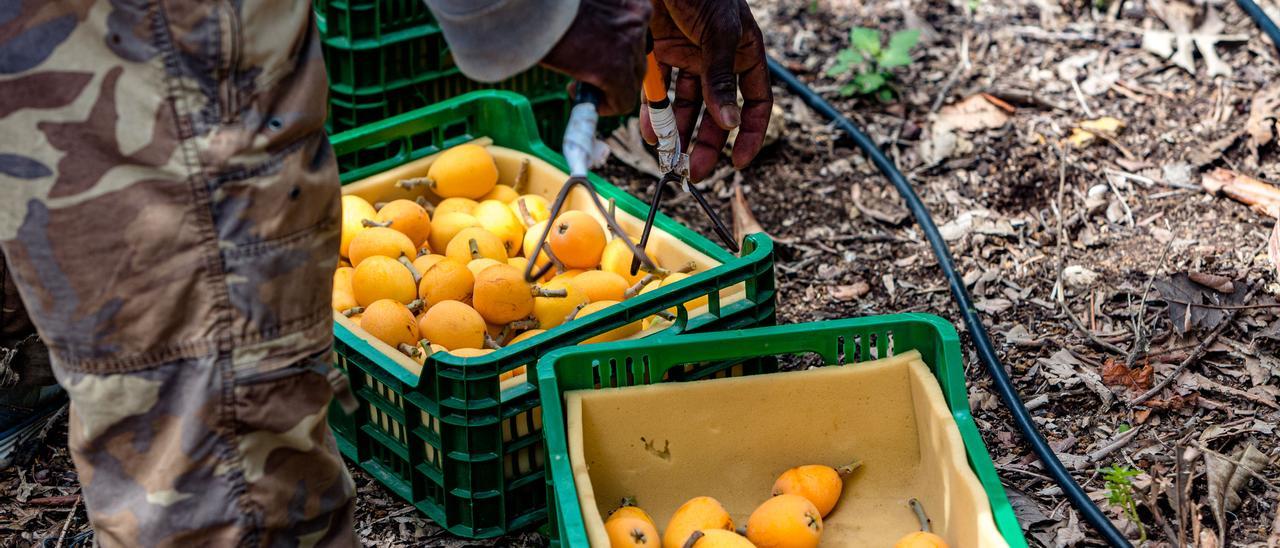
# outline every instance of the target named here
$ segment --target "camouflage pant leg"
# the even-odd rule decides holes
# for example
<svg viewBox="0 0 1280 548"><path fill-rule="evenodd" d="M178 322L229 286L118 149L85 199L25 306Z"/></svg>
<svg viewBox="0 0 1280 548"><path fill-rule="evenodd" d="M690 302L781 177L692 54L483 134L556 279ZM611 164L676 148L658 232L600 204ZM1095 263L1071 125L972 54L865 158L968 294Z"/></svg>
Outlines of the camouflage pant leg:
<svg viewBox="0 0 1280 548"><path fill-rule="evenodd" d="M33 323L50 350L56 376L73 400L69 439L89 513L101 543L108 546L219 545L353 545L352 514L354 487L324 419L333 391L325 375L332 338L329 296L339 234L339 191L335 162L323 129L327 81L307 0L8 0L0 11L0 244Z"/></svg>

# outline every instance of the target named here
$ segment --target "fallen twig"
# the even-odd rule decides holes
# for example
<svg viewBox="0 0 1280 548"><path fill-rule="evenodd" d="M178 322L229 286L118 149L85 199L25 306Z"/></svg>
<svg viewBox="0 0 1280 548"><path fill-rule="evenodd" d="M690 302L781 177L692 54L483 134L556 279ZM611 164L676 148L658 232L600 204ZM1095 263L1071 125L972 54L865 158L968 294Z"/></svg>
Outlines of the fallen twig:
<svg viewBox="0 0 1280 548"><path fill-rule="evenodd" d="M1223 310L1242 310L1261 309L1280 308L1280 303L1243 305L1221 305L1194 303L1175 299L1161 298L1166 302L1195 307Z"/></svg>
<svg viewBox="0 0 1280 548"><path fill-rule="evenodd" d="M74 504L80 499L80 495L64 495L62 496L57 496L34 498L29 500L24 504L35 506L64 506L68 504Z"/></svg>
<svg viewBox="0 0 1280 548"><path fill-rule="evenodd" d="M1128 445L1134 440L1144 425L1138 425L1122 433L1109 443L1089 453L1076 467L1078 470L1083 469L1099 461L1115 451Z"/></svg>
<svg viewBox="0 0 1280 548"><path fill-rule="evenodd" d="M1135 339L1126 359L1126 367L1131 369L1140 353L1146 353L1149 346L1149 341L1145 335L1143 327L1143 320L1148 296L1155 279L1162 271L1169 252L1172 247L1172 240L1165 247L1156 269L1151 275L1141 297L1137 314L1133 326Z"/></svg>
<svg viewBox="0 0 1280 548"><path fill-rule="evenodd" d="M1070 308L1065 301L1065 286L1063 274L1065 267L1066 242L1067 238L1061 209L1061 205L1065 191L1066 165L1066 159L1061 150L1054 147L1058 151L1059 163L1059 182L1056 202L1052 206L1056 218L1058 222L1057 269L1056 301L1060 308L1078 330L1082 333L1095 345L1114 353L1121 355L1125 354L1124 350L1113 344L1100 339L1089 330Z"/></svg>
<svg viewBox="0 0 1280 548"><path fill-rule="evenodd" d="M58 548L62 548L65 539L66 533L70 523L74 517L81 501L81 497L77 494L72 508L62 526L55 547Z"/></svg>

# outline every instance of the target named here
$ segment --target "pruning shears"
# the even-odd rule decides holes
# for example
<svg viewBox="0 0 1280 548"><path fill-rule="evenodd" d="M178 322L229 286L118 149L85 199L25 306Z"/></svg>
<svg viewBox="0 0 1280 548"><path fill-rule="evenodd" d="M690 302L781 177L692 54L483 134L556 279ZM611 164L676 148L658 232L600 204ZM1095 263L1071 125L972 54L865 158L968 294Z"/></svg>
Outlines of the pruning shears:
<svg viewBox="0 0 1280 548"><path fill-rule="evenodd" d="M727 248L735 253L739 253L739 247L732 234L696 186L689 181L689 157L681 148L680 138L671 103L667 93L667 87L652 48L652 41L650 38L647 55L647 69L643 83L650 123L657 138L658 163L664 173L654 188L650 203L650 208L641 235L639 246L643 249L647 244L666 186L678 182L682 188L693 196L701 208L712 221L714 229ZM631 273L636 274L641 266L640 255L636 255L632 262Z"/></svg>

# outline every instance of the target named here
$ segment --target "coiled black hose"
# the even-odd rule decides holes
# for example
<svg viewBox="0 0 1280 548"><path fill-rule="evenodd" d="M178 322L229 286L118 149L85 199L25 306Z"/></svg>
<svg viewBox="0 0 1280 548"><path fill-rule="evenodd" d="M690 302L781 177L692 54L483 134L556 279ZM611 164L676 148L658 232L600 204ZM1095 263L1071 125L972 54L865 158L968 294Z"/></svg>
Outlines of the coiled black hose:
<svg viewBox="0 0 1280 548"><path fill-rule="evenodd" d="M768 66L771 74L818 113L831 120L844 131L890 181L901 196L927 239L949 284L952 295L958 305L980 359L991 376L1000 397L1013 416L1015 423L1049 474L1090 526L1112 546L1121 547L1131 546L1127 539L1088 497L1071 476L1040 433L996 354L987 331L978 316L961 276L956 271L952 257L929 212L904 176L867 135L820 96L774 59L769 57ZM1236 0L1239 5L1271 39L1280 51L1280 29L1253 0Z"/></svg>

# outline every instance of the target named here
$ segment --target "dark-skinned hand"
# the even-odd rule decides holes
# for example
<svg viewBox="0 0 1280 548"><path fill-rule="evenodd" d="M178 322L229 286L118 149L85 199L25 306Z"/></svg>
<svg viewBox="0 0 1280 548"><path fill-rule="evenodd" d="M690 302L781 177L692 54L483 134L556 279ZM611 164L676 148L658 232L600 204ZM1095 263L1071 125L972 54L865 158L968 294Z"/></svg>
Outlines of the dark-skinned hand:
<svg viewBox="0 0 1280 548"><path fill-rule="evenodd" d="M762 34L745 0L653 0L654 10L649 24L654 40L654 51L665 78L669 82L672 67L678 68L673 106L683 150L690 152L690 179L699 181L711 174L732 128L739 128L732 152L734 168L741 169L753 160L763 143L773 103ZM651 145L657 141L648 121L647 109L641 109L643 136ZM699 126L692 150L689 145L699 116L705 105L706 111ZM742 106L738 104L738 89L742 94Z"/></svg>
<svg viewBox="0 0 1280 548"><path fill-rule="evenodd" d="M579 12L565 34L540 63L546 67L565 73L575 80L593 84L601 90L604 96L597 110L601 116L629 114L636 107L646 66L645 53L646 32L653 7L649 0L580 0Z"/></svg>

